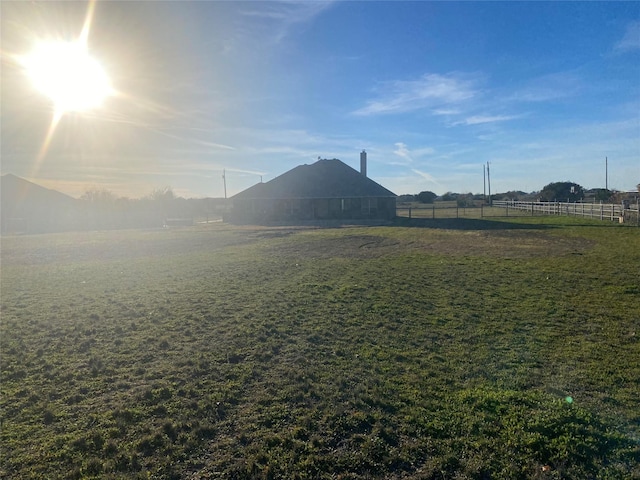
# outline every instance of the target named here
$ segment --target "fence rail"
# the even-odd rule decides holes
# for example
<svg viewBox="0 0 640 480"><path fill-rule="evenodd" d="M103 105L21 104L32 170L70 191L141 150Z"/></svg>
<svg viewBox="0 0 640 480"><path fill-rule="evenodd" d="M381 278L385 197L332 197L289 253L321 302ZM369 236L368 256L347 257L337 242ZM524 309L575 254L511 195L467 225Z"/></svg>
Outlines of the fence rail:
<svg viewBox="0 0 640 480"><path fill-rule="evenodd" d="M405 205L399 204L396 209L396 216L417 219L434 219L467 218L482 218L482 210L478 207L459 207L454 205L433 205L435 204L417 206L415 205Z"/></svg>
<svg viewBox="0 0 640 480"><path fill-rule="evenodd" d="M622 223L629 223L640 225L639 204L632 205L628 203L622 204L586 203L540 202L505 201L494 201L492 207L505 208L507 216L510 209L521 212L527 212L531 214L579 216L593 219L606 220Z"/></svg>
<svg viewBox="0 0 640 480"><path fill-rule="evenodd" d="M399 217L418 219L444 219L458 218L477 219L489 217L517 217L543 215L562 215L584 217L599 220L623 223L640 226L639 204L564 203L557 202L493 201L491 206L481 205L474 207L458 207L454 205L415 205L399 204L395 213Z"/></svg>

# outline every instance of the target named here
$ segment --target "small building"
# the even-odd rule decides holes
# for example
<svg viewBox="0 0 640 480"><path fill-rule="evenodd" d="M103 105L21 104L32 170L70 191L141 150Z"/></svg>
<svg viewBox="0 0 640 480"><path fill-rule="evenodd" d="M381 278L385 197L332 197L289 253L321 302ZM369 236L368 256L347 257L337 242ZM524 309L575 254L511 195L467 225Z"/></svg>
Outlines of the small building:
<svg viewBox="0 0 640 480"><path fill-rule="evenodd" d="M396 215L396 195L366 176L366 151L361 153L361 173L337 159L322 159L310 165L301 165L265 183L259 183L231 197L232 208L229 220L233 222L246 223L310 222L331 220L344 221L371 221L392 220Z"/></svg>

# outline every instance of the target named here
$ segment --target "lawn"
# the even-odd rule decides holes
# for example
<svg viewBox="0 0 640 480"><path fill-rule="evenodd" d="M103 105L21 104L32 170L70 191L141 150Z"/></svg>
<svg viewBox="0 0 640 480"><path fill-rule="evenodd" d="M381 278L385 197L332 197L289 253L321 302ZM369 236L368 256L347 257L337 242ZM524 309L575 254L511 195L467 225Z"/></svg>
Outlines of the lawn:
<svg viewBox="0 0 640 480"><path fill-rule="evenodd" d="M260 478L419 479L453 478L530 479L640 478L640 229L560 217L423 220L420 226L406 219L399 226L326 228L202 226L166 230L91 232L1 238L1 434L0 478L102 478L223 479Z"/></svg>

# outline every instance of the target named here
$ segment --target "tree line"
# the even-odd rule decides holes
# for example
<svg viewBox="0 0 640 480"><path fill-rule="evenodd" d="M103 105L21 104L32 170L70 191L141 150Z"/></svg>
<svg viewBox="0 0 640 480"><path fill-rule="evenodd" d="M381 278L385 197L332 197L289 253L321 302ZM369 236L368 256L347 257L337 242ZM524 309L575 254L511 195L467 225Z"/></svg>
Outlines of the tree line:
<svg viewBox="0 0 640 480"><path fill-rule="evenodd" d="M546 185L539 192L510 191L491 195L491 200L540 201L576 202L585 201L608 203L618 203L629 197L628 193L602 188L588 190L575 182L565 181L563 182L553 182ZM414 203L431 204L437 201L446 202L455 201L457 206L462 207L478 206L489 202L488 196L483 194L461 193L448 192L442 195L438 195L431 191L423 191L417 194L400 195L397 199L398 203ZM640 183L637 188L640 194Z"/></svg>
<svg viewBox="0 0 640 480"><path fill-rule="evenodd" d="M189 199L181 197L175 195L171 187L167 186L153 190L149 195L138 199L132 199L124 197L118 197L107 189L95 189L87 190L78 200L87 225L98 228L156 227L166 225L169 220L181 220L210 219L221 218L225 204L224 199L215 198Z"/></svg>

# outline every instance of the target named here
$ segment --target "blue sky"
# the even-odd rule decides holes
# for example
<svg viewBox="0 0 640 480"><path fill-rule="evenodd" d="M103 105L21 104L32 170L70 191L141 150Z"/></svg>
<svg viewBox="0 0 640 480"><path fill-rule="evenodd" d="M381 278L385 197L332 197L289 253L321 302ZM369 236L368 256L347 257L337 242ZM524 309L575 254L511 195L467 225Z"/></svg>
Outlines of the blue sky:
<svg viewBox="0 0 640 480"><path fill-rule="evenodd" d="M640 2L199 2L97 2L88 41L90 53L103 65L117 93L97 109L63 116L44 155L38 159L52 116L52 103L33 89L12 57L27 53L36 39L76 39L83 25L88 4L80 2L2 2L2 80L1 169L78 197L89 188L105 188L121 196L140 197L166 185L185 197L223 196L222 172L225 168L229 195L318 158L338 158L359 169L359 151L368 150L368 176L398 194L423 192L483 192L483 165L490 161L492 191L537 191L550 182L571 180L587 188L605 187L605 160L608 156L608 187L632 191L640 181Z"/></svg>

